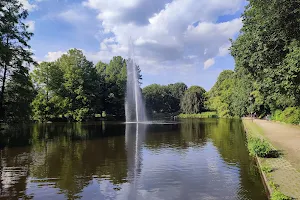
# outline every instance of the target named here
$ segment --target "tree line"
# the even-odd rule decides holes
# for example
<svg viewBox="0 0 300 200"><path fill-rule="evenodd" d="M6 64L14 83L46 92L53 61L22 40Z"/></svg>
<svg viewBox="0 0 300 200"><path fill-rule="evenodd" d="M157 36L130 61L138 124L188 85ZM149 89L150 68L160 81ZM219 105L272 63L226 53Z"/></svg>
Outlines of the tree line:
<svg viewBox="0 0 300 200"><path fill-rule="evenodd" d="M253 112L262 117L271 114L277 119L286 119L293 123L300 123L300 34L299 30L300 26L300 0L291 1L281 0L249 0L242 17L243 26L239 35L235 41L231 40L232 44L230 51L235 60L235 70L224 70L219 76L217 81L210 91L206 92L203 88L196 86L188 87L183 83L170 84L166 86L155 84L143 88L143 94L149 114L162 113L180 113L193 114L205 111L216 111L220 117L241 117ZM46 121L56 119L64 119L74 121L80 121L104 114L123 118L126 84L126 60L118 55L108 63L99 62L95 65L86 59L81 50L72 49L55 61L38 63L33 60L29 42L33 34L29 32L25 20L29 14L18 0L1 0L0 5L0 79L1 83L0 96L0 119L7 121L24 121L29 120ZM29 73L30 66L34 70Z"/></svg>
<svg viewBox="0 0 300 200"><path fill-rule="evenodd" d="M7 122L23 122L31 120L43 122L57 120L79 121L88 120L92 120L96 115L101 116L104 112L106 116L124 117L125 113L124 108L127 75L126 66L126 60L119 56L115 56L108 64L100 61L95 65L84 56L83 52L77 49L72 49L53 62L46 62L36 63L32 57L33 55L28 44L33 34L28 31L28 27L25 22L28 13L18 0L5 0L0 2L0 35L1 39L0 48L1 55L0 60L1 74L0 72L1 83L0 98L1 120ZM199 112L203 110L205 89L195 86L188 89L184 83L176 83L165 86L154 84L144 88L143 92L148 110L148 114L159 113L177 113L182 110L185 112ZM139 66L136 66L139 72ZM140 80L143 78L139 75Z"/></svg>
<svg viewBox="0 0 300 200"><path fill-rule="evenodd" d="M97 114L101 115L104 113L118 117L124 116L124 103L126 83L126 60L119 56L114 57L108 64L99 61L96 65L86 59L81 50L72 49L53 62L48 62L36 63L31 52L29 42L33 35L28 30L29 26L25 23L28 13L18 0L1 0L0 5L0 78L1 83L0 96L0 120L7 122L21 122L30 120L45 121L56 119L64 119L72 121L81 121L85 119L93 118ZM32 73L28 72L33 68Z"/></svg>
<svg viewBox="0 0 300 200"><path fill-rule="evenodd" d="M216 111L219 117L241 117L253 113L260 117L272 115L273 119L290 123L300 124L300 31L300 0L291 1L283 0L248 0L248 3L242 16L243 26L238 37L235 41L231 40L232 45L230 51L235 61L235 66L234 70L226 70L221 73L211 90L204 94L204 110ZM191 114L195 113L182 109L183 113ZM191 102L197 97L190 99L189 105L196 105ZM196 112L201 113L201 109Z"/></svg>
<svg viewBox="0 0 300 200"><path fill-rule="evenodd" d="M237 39L232 41L231 54L235 60L235 67L234 71L224 71L219 77L217 82L210 92L210 104L213 109L216 109L221 116L242 116L251 113L257 113L257 115L262 117L271 114L278 120L287 120L287 122L299 124L300 120L300 36L299 27L300 29L300 1L274 0L249 0L242 17L243 21L243 26Z"/></svg>
<svg viewBox="0 0 300 200"><path fill-rule="evenodd" d="M166 113L164 114L170 113L175 115L181 112L189 114L199 113L205 111L206 91L202 87L198 86L191 86L189 89L186 84L179 82L178 83L166 85L153 84L143 88L143 94L146 104L146 108L148 112L148 115L151 115L159 113Z"/></svg>

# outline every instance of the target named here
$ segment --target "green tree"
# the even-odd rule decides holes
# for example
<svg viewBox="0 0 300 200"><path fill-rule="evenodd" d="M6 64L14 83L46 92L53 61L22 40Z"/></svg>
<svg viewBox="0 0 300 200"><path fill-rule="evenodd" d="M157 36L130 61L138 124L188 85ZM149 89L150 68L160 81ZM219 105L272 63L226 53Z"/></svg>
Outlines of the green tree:
<svg viewBox="0 0 300 200"><path fill-rule="evenodd" d="M25 67L20 66L17 70L15 70L12 75L10 79L7 84L7 91L5 94L5 118L7 122L25 122L30 120L31 112L31 107L30 105L34 97L35 93L32 83L28 74L28 69Z"/></svg>
<svg viewBox="0 0 300 200"><path fill-rule="evenodd" d="M32 73L31 72L31 76L36 85L36 89L38 92L37 96L35 98L32 103L33 113L33 117L35 120L42 121L46 121L54 117L54 108L55 106L51 100L52 100L53 95L55 95L54 90L58 84L56 83L57 79L55 79L55 75L59 72L61 73L61 78L59 79L58 80L62 81L62 71L57 71L58 69L54 65L54 63L47 62L43 62L38 65L36 65Z"/></svg>
<svg viewBox="0 0 300 200"><path fill-rule="evenodd" d="M182 99L181 104L181 110L186 114L196 114L201 112L204 111L204 103L206 99L205 93L207 92L201 87L197 86L191 86L185 93Z"/></svg>
<svg viewBox="0 0 300 200"><path fill-rule="evenodd" d="M28 12L24 9L22 4L17 0L2 0L0 3L0 69L4 71L0 75L1 82L0 103L0 107L1 119L5 114L4 104L5 100L4 97L7 97L6 92L6 83L8 79L9 74L13 74L16 75L16 73L20 72L20 75L28 76L23 73L28 73L28 70L23 69L25 63L33 63L32 54L29 49L30 49L28 42L33 34L27 31L28 27L24 22L28 15Z"/></svg>
<svg viewBox="0 0 300 200"><path fill-rule="evenodd" d="M233 71L229 70L224 70L219 76L216 83L215 84L208 94L209 98L208 102L208 106L210 110L216 110L217 112L220 117L232 117L233 113L231 109L232 107L232 97L234 89L235 82L235 75Z"/></svg>
<svg viewBox="0 0 300 200"><path fill-rule="evenodd" d="M118 116L125 116L125 111L124 107L126 88L127 73L126 68L126 60L124 59L120 56L116 56L111 60L109 64L106 64L102 62L97 63L96 66L97 71L100 77L103 77L105 81L104 86L105 84L105 88L103 91L104 97L103 95L103 100L105 111L108 114Z"/></svg>
<svg viewBox="0 0 300 200"><path fill-rule="evenodd" d="M232 44L231 53L235 59L237 69L242 68L246 69L258 85L258 90L272 111L278 108L283 109L289 106L300 105L300 98L297 87L299 84L299 72L297 69L297 49L299 46L300 32L294 27L299 27L300 10L299 7L299 0L292 1L282 0L272 0L268 1L260 0L248 0L248 4L243 15L243 25L240 36Z"/></svg>
<svg viewBox="0 0 300 200"><path fill-rule="evenodd" d="M174 113L179 111L180 109L180 101L187 87L184 83L177 83L173 84L170 84L166 86L164 85L154 84L147 86L143 88L143 93L146 103L147 110L152 112L153 113Z"/></svg>
<svg viewBox="0 0 300 200"><path fill-rule="evenodd" d="M63 97L63 104L60 105L61 114L67 117L77 121L82 121L89 114L90 108L91 99L89 98L87 90L91 83L89 83L89 74L93 69L93 63L87 60L85 56L83 55L82 51L75 49L70 49L67 54L62 55L62 57L57 60L57 64L63 73L63 78L62 87L63 94L60 96ZM62 100L59 97L58 100Z"/></svg>

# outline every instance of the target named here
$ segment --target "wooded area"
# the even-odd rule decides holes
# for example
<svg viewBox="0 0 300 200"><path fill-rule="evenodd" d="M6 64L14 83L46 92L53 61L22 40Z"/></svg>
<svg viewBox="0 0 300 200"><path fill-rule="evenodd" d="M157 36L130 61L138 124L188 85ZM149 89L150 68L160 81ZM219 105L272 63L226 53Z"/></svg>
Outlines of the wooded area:
<svg viewBox="0 0 300 200"><path fill-rule="evenodd" d="M194 114L206 111L217 111L218 117L241 117L250 113L255 113L261 117L271 114L275 120L299 124L300 120L300 21L300 1L276 0L249 0L243 15L243 26L237 39L232 41L231 54L235 60L235 71L226 70L221 73L212 89L207 92L199 86L193 86L189 88L183 83L170 84L166 86L153 84L142 89L149 116L155 113L177 113ZM17 0L2 0L0 4L0 35L1 39L0 48L0 78L1 82L0 99L1 119L6 122L22 122L30 120L40 121L59 120L79 121L88 120L100 115L119 117L125 117L124 105L126 89L126 60L118 55L108 63L99 62L95 65L84 56L83 52L77 49L72 49L55 61L36 63L33 59L33 55L28 43L33 34L28 31L28 27L25 23L28 13Z"/></svg>

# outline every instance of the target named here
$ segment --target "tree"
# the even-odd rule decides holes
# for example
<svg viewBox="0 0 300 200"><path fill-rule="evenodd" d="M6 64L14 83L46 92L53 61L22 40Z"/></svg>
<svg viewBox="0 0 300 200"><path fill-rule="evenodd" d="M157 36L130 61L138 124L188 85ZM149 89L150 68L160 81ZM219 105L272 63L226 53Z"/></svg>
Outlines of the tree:
<svg viewBox="0 0 300 200"><path fill-rule="evenodd" d="M170 84L166 86L164 85L154 84L147 86L143 88L143 94L145 99L147 110L152 112L159 113L174 113L179 111L180 109L180 101L187 87L184 83L176 83L174 84Z"/></svg>
<svg viewBox="0 0 300 200"><path fill-rule="evenodd" d="M90 71L94 70L92 62L88 61L81 51L76 49L70 49L67 54L62 55L62 57L58 59L56 63L60 69L63 73L63 78L62 87L60 90L64 92L59 96L63 97L57 99L64 102L60 106L61 114L73 120L81 121L89 114L90 110L91 96L89 96L87 90L89 86L94 83L90 83L89 76Z"/></svg>
<svg viewBox="0 0 300 200"><path fill-rule="evenodd" d="M7 84L7 91L5 94L5 118L7 122L25 122L30 120L31 114L31 107L30 105L34 97L35 93L32 83L28 74L28 69L25 67L20 66L17 70L15 70L11 76L11 77Z"/></svg>
<svg viewBox="0 0 300 200"><path fill-rule="evenodd" d="M230 70L224 70L219 76L216 83L215 84L208 94L209 97L208 106L210 110L216 110L219 116L222 117L232 117L233 113L231 109L232 105L232 98L235 82L234 72Z"/></svg>
<svg viewBox="0 0 300 200"><path fill-rule="evenodd" d="M124 59L120 56L116 56L111 60L109 64L106 64L101 62L97 63L96 68L99 75L104 78L105 82L104 97L104 107L107 114L118 116L125 116L125 112L124 105L125 101L126 85L127 76L126 71L126 60Z"/></svg>
<svg viewBox="0 0 300 200"><path fill-rule="evenodd" d="M32 58L32 54L29 49L30 49L28 42L33 34L27 31L28 27L24 22L28 15L28 13L23 7L21 3L17 0L2 0L0 3L0 67L3 71L0 76L1 76L0 108L1 118L5 117L4 103L6 94L6 84L9 74L15 74L19 71L23 75L28 76L23 73L28 73L28 71L24 70L24 63L34 63Z"/></svg>
<svg viewBox="0 0 300 200"><path fill-rule="evenodd" d="M185 92L188 88L186 84L181 82L180 82L173 84L169 84L168 87L169 87L173 97L179 99L179 100L183 97Z"/></svg>
<svg viewBox="0 0 300 200"><path fill-rule="evenodd" d="M185 93L182 99L181 104L181 110L186 114L196 114L201 112L204 111L205 94L206 92L202 87L196 86L191 86Z"/></svg>
<svg viewBox="0 0 300 200"><path fill-rule="evenodd" d="M278 108L283 109L289 106L300 106L300 97L297 92L297 85L299 85L299 72L296 68L297 64L297 48L299 47L300 33L295 27L299 27L299 16L300 18L299 0L292 1L284 0L272 0L268 1L260 0L250 0L243 15L243 26L240 34L236 41L232 42L231 53L235 59L236 65L236 69L243 68L248 71L258 85L258 90L272 111Z"/></svg>
<svg viewBox="0 0 300 200"><path fill-rule="evenodd" d="M56 85L55 80L54 78L57 73L55 66L54 68L54 63L47 62L43 62L38 65L36 65L32 73L31 72L31 76L36 85L38 93L32 103L33 111L33 117L35 120L42 121L46 121L54 117L53 115L54 113L53 108L54 110L54 105L51 101L52 98L54 94L53 93L53 89L54 91Z"/></svg>

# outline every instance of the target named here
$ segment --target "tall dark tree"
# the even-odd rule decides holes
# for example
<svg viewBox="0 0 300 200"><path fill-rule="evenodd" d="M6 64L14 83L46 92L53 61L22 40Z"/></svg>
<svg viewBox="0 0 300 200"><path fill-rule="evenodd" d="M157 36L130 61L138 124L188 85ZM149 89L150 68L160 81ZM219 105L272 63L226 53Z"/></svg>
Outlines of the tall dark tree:
<svg viewBox="0 0 300 200"><path fill-rule="evenodd" d="M6 121L15 123L16 122L25 122L30 120L32 112L31 106L30 105L33 100L35 93L33 86L28 73L28 69L25 67L21 66L13 72L7 84L7 89L5 95L5 110L6 108L5 117Z"/></svg>
<svg viewBox="0 0 300 200"><path fill-rule="evenodd" d="M28 12L24 9L22 4L17 0L1 0L0 3L0 68L4 72L0 74L1 80L0 105L1 118L5 117L5 107L4 105L6 93L6 85L9 75L19 73L17 72L28 73L28 71L22 69L25 63L33 63L32 54L29 49L30 49L28 42L33 34L28 31L28 26L24 22L28 15Z"/></svg>

